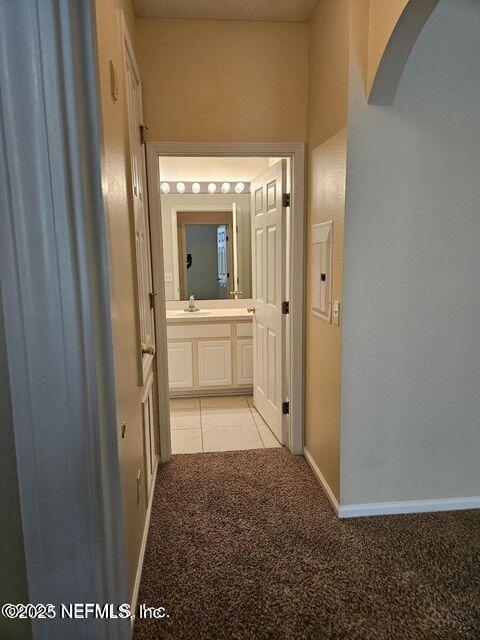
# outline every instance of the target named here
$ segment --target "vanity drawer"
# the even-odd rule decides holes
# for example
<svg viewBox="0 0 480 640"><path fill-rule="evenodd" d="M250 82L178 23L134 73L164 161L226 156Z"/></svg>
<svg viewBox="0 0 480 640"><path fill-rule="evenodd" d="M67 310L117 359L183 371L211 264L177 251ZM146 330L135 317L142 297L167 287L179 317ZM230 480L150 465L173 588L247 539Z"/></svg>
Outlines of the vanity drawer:
<svg viewBox="0 0 480 640"><path fill-rule="evenodd" d="M172 325L167 326L167 336L169 340L176 339L214 338L230 338L232 334L232 329L231 324L200 323L198 324Z"/></svg>
<svg viewBox="0 0 480 640"><path fill-rule="evenodd" d="M239 322L236 326L236 333L237 337L252 337L253 335L253 322Z"/></svg>

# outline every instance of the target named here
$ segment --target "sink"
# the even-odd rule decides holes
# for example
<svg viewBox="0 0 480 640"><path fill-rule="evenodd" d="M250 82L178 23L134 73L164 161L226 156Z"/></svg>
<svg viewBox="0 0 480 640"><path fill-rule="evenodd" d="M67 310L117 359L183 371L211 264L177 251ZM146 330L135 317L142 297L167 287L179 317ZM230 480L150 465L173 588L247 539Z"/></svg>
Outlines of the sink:
<svg viewBox="0 0 480 640"><path fill-rule="evenodd" d="M175 311L169 311L169 314L171 314L171 317L175 317L190 318L194 319L196 317L205 317L213 314L212 312L207 310L192 312L181 310L177 310Z"/></svg>

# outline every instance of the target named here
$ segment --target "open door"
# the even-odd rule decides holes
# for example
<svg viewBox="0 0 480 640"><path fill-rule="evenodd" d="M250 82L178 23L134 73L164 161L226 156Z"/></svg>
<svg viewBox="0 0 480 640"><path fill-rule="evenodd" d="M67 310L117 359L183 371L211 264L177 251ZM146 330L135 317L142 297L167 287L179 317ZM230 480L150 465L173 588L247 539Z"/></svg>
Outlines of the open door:
<svg viewBox="0 0 480 640"><path fill-rule="evenodd" d="M130 39L124 26L125 90L128 122L132 196L133 202L133 228L136 264L136 294L138 326L138 345L139 385L144 391L143 409L144 425L144 474L145 498L148 505L153 483L153 476L158 458L158 449L155 434L155 347L156 343L154 315L154 296L152 277L152 268L145 158L141 81ZM137 476L137 501L140 500L141 486L141 476Z"/></svg>
<svg viewBox="0 0 480 640"><path fill-rule="evenodd" d="M155 339L151 258L146 181L145 159L142 136L142 124L143 118L140 79L132 51L126 46L125 51L125 73L131 168L132 193L133 199L135 251L136 257L137 295L139 327L139 356L141 363L141 386L145 385L152 371L155 352Z"/></svg>
<svg viewBox="0 0 480 640"><path fill-rule="evenodd" d="M283 389L283 369L285 365L285 317L282 312L282 303L285 299L286 281L285 247L286 243L286 214L283 197L286 180L287 160L281 160L252 182L251 194L252 200L252 275L254 307L253 331L254 339L254 405L278 439L283 443L284 439L282 404L284 398Z"/></svg>
<svg viewBox="0 0 480 640"><path fill-rule="evenodd" d="M227 225L217 226L217 251L218 273L218 299L229 299L229 294L228 279L229 275L227 269L228 269L227 260Z"/></svg>

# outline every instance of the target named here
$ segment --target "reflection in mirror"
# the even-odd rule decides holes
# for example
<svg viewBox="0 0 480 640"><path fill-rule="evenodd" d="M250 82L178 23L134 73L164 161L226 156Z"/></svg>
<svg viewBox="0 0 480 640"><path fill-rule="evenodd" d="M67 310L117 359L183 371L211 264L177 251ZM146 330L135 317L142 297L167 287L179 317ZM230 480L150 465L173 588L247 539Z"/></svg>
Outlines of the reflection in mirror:
<svg viewBox="0 0 480 640"><path fill-rule="evenodd" d="M185 300L191 295L200 300L217 299L230 299L230 291L234 289L233 259L232 240L232 213L177 212L177 229L179 268L180 299Z"/></svg>
<svg viewBox="0 0 480 640"><path fill-rule="evenodd" d="M242 193L237 193L234 187L227 194L225 185L220 184L214 195L205 192L195 193L197 182L194 189L186 182L186 192L180 194L163 188L161 198L166 301L187 300L192 295L199 300L210 300L242 298L251 299L251 232L249 183L245 183Z"/></svg>

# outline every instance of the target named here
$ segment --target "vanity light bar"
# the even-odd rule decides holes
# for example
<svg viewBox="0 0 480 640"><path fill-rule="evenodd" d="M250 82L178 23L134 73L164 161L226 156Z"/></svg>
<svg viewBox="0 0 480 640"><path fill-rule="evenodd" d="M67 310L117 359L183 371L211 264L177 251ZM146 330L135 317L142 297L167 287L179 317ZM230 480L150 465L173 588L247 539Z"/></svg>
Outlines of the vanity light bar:
<svg viewBox="0 0 480 640"><path fill-rule="evenodd" d="M250 182L214 182L208 181L202 182L168 181L162 181L160 186L162 195L187 194L205 194L209 195L246 194L250 193Z"/></svg>

